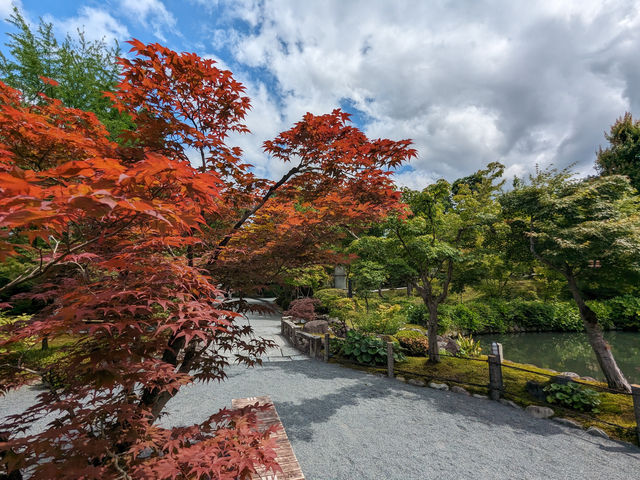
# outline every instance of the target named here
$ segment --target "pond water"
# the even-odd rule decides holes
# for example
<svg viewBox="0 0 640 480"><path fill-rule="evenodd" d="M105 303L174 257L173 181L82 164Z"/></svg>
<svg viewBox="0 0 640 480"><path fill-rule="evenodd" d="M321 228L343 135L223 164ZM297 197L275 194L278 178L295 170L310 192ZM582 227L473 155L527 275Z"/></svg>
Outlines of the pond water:
<svg viewBox="0 0 640 480"><path fill-rule="evenodd" d="M540 333L498 334L479 335L475 338L480 341L485 354L490 352L490 346L492 342L500 342L503 346L503 354L505 359L520 363L528 363L562 372L569 371L574 372L582 376L589 376L600 380L604 378L585 333L561 332L544 332ZM605 331L605 337L611 346L615 358L619 366L628 380L632 383L640 384L640 332Z"/></svg>

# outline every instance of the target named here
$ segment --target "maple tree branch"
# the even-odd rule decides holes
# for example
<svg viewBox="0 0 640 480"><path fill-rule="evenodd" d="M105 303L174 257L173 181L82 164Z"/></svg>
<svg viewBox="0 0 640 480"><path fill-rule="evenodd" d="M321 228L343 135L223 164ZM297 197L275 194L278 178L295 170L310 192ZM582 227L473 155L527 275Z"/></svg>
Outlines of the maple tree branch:
<svg viewBox="0 0 640 480"><path fill-rule="evenodd" d="M137 215L128 222L119 228L105 235L96 236L69 249L56 258L54 258L45 264L41 261L38 266L20 275L10 282L0 288L0 293L1 293L15 286L38 277L48 272L53 267L59 264L66 257L76 252L101 239L109 238L119 233L129 226L134 221ZM56 253L59 242L57 242L53 250L53 256Z"/></svg>
<svg viewBox="0 0 640 480"><path fill-rule="evenodd" d="M219 257L223 249L230 241L234 232L241 228L248 219L256 213L259 209L263 207L270 197L284 184L293 176L300 171L300 163L298 166L294 167L290 170L276 183L271 186L264 195L259 203L249 210L248 209L232 228L231 232L226 235L219 243L217 246L212 259L209 263L210 264L214 263Z"/></svg>
<svg viewBox="0 0 640 480"><path fill-rule="evenodd" d="M440 294L437 299L438 304L442 303L446 298L448 293L448 289L452 278L453 270L453 261L450 257L448 260L448 264L446 276L443 285L442 290Z"/></svg>

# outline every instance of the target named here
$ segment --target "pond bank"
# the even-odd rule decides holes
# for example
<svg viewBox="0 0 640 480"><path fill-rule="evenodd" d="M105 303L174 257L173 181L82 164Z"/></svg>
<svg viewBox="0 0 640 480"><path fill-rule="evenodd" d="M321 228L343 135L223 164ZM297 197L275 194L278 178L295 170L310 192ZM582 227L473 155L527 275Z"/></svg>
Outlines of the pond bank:
<svg viewBox="0 0 640 480"><path fill-rule="evenodd" d="M583 376L589 376L599 380L604 380L604 376L601 371L585 333L573 332L528 332L526 333L492 334L478 335L474 337L482 343L484 353L488 351L492 342L502 343L505 358L514 362L533 364L540 367L560 371L571 371ZM603 334L610 344L614 355L619 366L628 380L632 383L640 384L640 332L608 331Z"/></svg>

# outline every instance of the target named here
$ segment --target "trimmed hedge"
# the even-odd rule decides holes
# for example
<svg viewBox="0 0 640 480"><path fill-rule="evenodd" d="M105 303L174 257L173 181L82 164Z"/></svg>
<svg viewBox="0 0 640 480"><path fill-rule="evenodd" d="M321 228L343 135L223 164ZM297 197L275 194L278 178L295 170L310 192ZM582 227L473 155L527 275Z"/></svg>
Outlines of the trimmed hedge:
<svg viewBox="0 0 640 480"><path fill-rule="evenodd" d="M582 331L584 327L576 305L572 302L554 301L548 302L529 300L509 300L492 299L483 301L475 301L459 304L444 304L439 307L440 332L461 330L471 333L499 333L513 331ZM588 305L597 313L601 326L605 329L619 329L636 330L640 329L640 297L624 296L602 301L588 301ZM427 318L426 306L418 305L413 307L406 313L409 321L425 326Z"/></svg>

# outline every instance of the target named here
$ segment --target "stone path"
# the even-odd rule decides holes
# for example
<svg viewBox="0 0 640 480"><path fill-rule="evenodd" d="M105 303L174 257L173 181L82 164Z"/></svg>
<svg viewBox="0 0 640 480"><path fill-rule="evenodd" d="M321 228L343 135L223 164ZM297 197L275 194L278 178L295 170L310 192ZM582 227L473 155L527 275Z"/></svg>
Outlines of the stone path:
<svg viewBox="0 0 640 480"><path fill-rule="evenodd" d="M250 314L239 323L252 325L255 336L272 340L278 345L274 348L270 349L262 358L263 362L273 362L299 360L308 360L309 357L300 353L297 349L293 348L281 334L280 320L281 314L276 311L272 314L260 315ZM248 299L248 303L253 303L267 305L272 305L269 299Z"/></svg>

